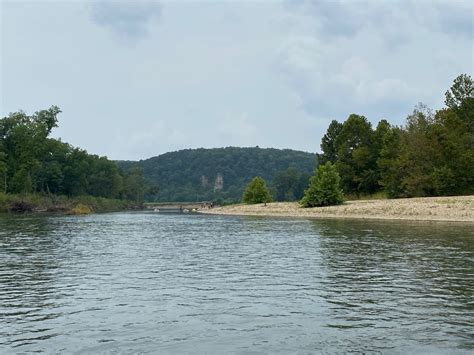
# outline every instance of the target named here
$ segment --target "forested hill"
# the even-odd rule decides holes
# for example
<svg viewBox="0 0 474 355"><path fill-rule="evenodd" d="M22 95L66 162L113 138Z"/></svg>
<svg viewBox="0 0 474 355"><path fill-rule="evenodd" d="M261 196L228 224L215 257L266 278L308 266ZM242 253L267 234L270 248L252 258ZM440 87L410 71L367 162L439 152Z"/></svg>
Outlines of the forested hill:
<svg viewBox="0 0 474 355"><path fill-rule="evenodd" d="M312 174L316 164L316 154L287 149L283 150L275 149L226 147L213 149L189 149L168 153L145 160L141 160L137 162L127 161L118 161L119 166L127 170L130 166L138 165L143 168L145 180L151 185L159 185L159 194L153 198L159 201L204 201L217 200L230 202L240 200L245 186L254 176L262 176L270 185L275 176L284 172L291 167L290 171L296 171L307 178L308 174ZM307 181L301 182L304 186Z"/></svg>

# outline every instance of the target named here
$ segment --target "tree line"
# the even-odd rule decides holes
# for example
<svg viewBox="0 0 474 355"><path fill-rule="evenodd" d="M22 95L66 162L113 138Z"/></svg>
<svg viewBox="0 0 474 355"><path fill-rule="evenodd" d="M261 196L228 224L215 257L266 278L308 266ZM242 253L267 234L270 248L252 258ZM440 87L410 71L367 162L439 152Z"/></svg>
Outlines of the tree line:
<svg viewBox="0 0 474 355"><path fill-rule="evenodd" d="M57 126L60 110L57 106L28 115L20 110L0 119L0 192L11 194L39 193L72 197L85 195L142 201L145 196L153 200L161 187L157 198L164 201L220 200L234 202L240 200L246 184L256 174L271 182L269 192L264 194L266 200L289 201L301 200L310 186L334 180L337 174L338 185L346 195L368 195L381 192L392 198L403 197L474 194L474 86L471 76L464 74L456 78L452 86L445 94L445 107L435 112L420 104L413 111L402 126L391 125L387 120L381 120L374 129L366 117L352 113L344 122L332 121L321 141L322 154L316 159L316 154L287 150L230 147L215 149L198 149L167 153L157 157L137 162L115 162L103 157L89 154L84 150L50 137L51 130ZM328 174L325 178L310 178L310 173L318 163L325 167L320 173ZM339 202L340 196L332 183L332 194ZM261 180L254 185L262 187Z"/></svg>
<svg viewBox="0 0 474 355"><path fill-rule="evenodd" d="M142 168L132 167L127 170L120 169L115 162L103 157L89 154L84 150L50 137L51 130L58 125L57 115L62 111L55 105L48 109L36 112L31 116L22 111L9 114L0 120L0 192L12 194L22 194L41 193L55 195L65 195L69 197L88 195L98 197L142 201L145 190Z"/></svg>
<svg viewBox="0 0 474 355"><path fill-rule="evenodd" d="M407 118L404 126L394 126L385 120L381 120L374 129L369 121L363 116L352 114L342 124L333 119L321 143L322 154L320 158L321 163L331 162L335 165L341 178L341 187L346 194L360 195L371 194L382 191L392 198L426 196L474 194L474 85L470 76L463 74L455 79L453 85L445 94L445 107L435 112L420 103Z"/></svg>
<svg viewBox="0 0 474 355"><path fill-rule="evenodd" d="M297 194L292 194L297 183L297 171L278 174L272 183L274 194L279 201L296 199L296 195L303 206L309 207L343 203L344 195L361 196L383 193L390 198L474 194L474 86L472 78L464 73L455 79L452 86L445 94L445 107L435 112L422 104L418 104L402 126L393 126L386 120L381 120L374 129L366 117L352 113L342 124L335 119L331 122L321 142L322 153L319 157L320 166L316 168L313 176L306 183L306 188L302 194L299 186ZM256 178L248 185L242 198L245 203L269 202L270 194L263 191L268 189L264 180Z"/></svg>

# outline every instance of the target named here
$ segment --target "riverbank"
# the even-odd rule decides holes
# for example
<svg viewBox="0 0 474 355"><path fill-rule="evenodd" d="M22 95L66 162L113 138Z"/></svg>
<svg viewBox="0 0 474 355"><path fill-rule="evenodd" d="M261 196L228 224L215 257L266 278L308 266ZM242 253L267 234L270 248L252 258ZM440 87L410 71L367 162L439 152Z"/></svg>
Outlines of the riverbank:
<svg viewBox="0 0 474 355"><path fill-rule="evenodd" d="M397 199L367 200L347 201L342 205L325 207L303 208L296 202L278 202L265 204L247 205L242 204L220 207L208 210L199 210L200 213L228 215L263 216L314 218L340 218L373 219L409 220L432 221L474 222L474 196L451 196L447 197L430 197Z"/></svg>
<svg viewBox="0 0 474 355"><path fill-rule="evenodd" d="M138 209L140 206L135 203L127 200L113 199L89 196L82 196L74 197L34 194L21 195L15 194L8 194L0 193L0 212L4 213L7 212L57 212L73 214L84 214L87 210L89 213L98 212L96 213Z"/></svg>

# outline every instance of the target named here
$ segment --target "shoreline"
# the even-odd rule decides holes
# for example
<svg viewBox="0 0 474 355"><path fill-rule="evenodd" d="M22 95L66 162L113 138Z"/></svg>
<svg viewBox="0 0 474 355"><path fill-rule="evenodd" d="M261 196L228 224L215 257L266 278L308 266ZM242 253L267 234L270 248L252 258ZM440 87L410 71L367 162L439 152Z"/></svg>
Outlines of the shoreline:
<svg viewBox="0 0 474 355"><path fill-rule="evenodd" d="M206 214L246 216L285 217L331 219L357 219L362 220L366 219L387 220L428 221L455 222L463 222L474 223L474 196L425 197L375 200L362 200L348 201L341 205L324 207L304 208L300 207L298 202L276 202L264 204L246 205L242 204L219 207L208 210L198 210L199 213Z"/></svg>
<svg viewBox="0 0 474 355"><path fill-rule="evenodd" d="M36 214L39 213L58 213L74 215L79 214L101 213L118 211L135 210L142 208L142 206L132 201L91 196L87 195L72 197L57 195L27 194L23 195L17 194L8 194L0 193L0 213L9 213L13 214L30 213Z"/></svg>

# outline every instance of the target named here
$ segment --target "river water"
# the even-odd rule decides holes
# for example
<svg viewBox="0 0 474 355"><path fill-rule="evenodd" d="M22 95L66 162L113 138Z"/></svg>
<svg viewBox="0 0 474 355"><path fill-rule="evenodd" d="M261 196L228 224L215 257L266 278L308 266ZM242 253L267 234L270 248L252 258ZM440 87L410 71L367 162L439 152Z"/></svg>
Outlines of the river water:
<svg viewBox="0 0 474 355"><path fill-rule="evenodd" d="M463 224L337 220L305 220L146 213L101 214L82 216L0 216L0 353L22 353L35 351L77 353L305 353L335 352L432 353L464 353L474 351L474 225Z"/></svg>

